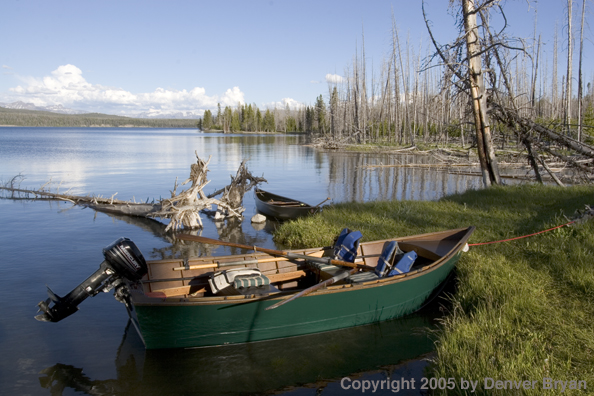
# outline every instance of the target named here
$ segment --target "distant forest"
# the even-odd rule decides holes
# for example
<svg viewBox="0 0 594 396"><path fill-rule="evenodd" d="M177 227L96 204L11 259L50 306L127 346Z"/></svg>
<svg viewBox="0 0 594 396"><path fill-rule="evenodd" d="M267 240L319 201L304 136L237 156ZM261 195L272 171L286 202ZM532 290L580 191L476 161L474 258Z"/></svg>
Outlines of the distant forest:
<svg viewBox="0 0 594 396"><path fill-rule="evenodd" d="M205 130L222 130L226 133L243 131L250 132L292 132L323 133L327 131L326 106L321 94L317 99L315 106L306 106L296 109L292 109L288 106L284 109L273 108L262 111L254 104L238 104L235 109L227 105L223 110L219 104L215 115L209 110L205 111L202 119L198 120L198 128Z"/></svg>
<svg viewBox="0 0 594 396"><path fill-rule="evenodd" d="M62 114L44 111L13 109L9 109L0 107L0 125L7 126L51 127L146 127L169 128L197 128L198 119L157 119L133 118L96 113L80 114L74 115Z"/></svg>

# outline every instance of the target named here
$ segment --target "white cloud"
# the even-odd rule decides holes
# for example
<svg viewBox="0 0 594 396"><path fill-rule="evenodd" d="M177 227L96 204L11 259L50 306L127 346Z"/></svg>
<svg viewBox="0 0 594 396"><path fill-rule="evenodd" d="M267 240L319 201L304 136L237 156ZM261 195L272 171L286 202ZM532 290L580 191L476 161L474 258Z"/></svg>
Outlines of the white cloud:
<svg viewBox="0 0 594 396"><path fill-rule="evenodd" d="M154 112L162 114L190 111L201 115L205 109L215 109L218 102L223 106L236 106L238 102L244 103L244 94L239 87L229 88L224 94L208 96L204 88L196 87L190 90L176 90L157 88L152 92L146 93L133 93L120 88L88 83L79 68L71 64L63 65L52 71L50 76L46 76L41 79L30 77L19 77L23 84L11 89L12 94L10 100L15 101L19 100L32 103L38 106L49 106L61 104L66 107L112 114L122 114L131 115L149 112Z"/></svg>
<svg viewBox="0 0 594 396"><path fill-rule="evenodd" d="M275 102L265 103L264 106L265 108L274 109L272 108L282 109L284 110L287 106L288 105L290 109L298 109L306 106L304 104L295 100L291 98L284 98L279 102Z"/></svg>
<svg viewBox="0 0 594 396"><path fill-rule="evenodd" d="M325 78L326 80L326 82L331 83L338 84L343 82L344 80L345 79L341 76L336 74L326 74Z"/></svg>

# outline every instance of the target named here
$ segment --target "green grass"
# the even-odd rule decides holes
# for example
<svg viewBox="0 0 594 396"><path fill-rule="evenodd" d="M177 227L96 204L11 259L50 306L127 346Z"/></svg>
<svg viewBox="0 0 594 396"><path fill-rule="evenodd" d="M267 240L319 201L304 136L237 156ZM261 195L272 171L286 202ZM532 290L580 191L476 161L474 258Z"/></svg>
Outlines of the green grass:
<svg viewBox="0 0 594 396"><path fill-rule="evenodd" d="M455 378L458 386L446 394L467 394L459 386L461 378L479 381L476 394L559 394L560 390L543 390L542 380L546 377L566 381L586 381L588 388L585 392L566 389L563 394L592 393L594 380L594 219L534 236L507 242L471 247L458 264L458 285L456 294L450 297L452 308L443 319L443 325L435 334L436 358L426 374L431 377ZM275 241L287 247L321 246L331 244L333 237L344 227L360 230L367 240L409 235L475 225L477 229L469 243L489 242L526 235L563 224L587 204L594 204L594 188L585 186L565 188L535 185L525 185L472 191L444 198L436 202L403 201L339 204L326 209L320 215L284 224L275 235ZM538 381L534 390L484 390L483 383L486 377L497 380Z"/></svg>

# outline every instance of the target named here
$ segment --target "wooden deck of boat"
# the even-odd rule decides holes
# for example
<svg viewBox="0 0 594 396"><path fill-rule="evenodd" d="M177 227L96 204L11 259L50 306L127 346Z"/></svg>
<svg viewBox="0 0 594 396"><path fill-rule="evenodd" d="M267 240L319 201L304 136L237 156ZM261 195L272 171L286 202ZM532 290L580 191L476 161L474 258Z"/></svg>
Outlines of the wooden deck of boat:
<svg viewBox="0 0 594 396"><path fill-rule="evenodd" d="M195 297L201 296L207 291L208 279L213 272L223 269L256 267L269 278L271 283L281 290L286 290L297 286L297 281L305 277L306 273L297 263L291 262L284 258L255 253L255 254L212 257L191 259L186 262L182 260L158 260L149 262L149 271L144 280L144 293L148 296L163 297L191 295ZM324 251L319 249L302 250L303 254L321 257ZM216 268L215 263L227 263L238 262L246 260L246 264L239 263L233 267ZM212 264L211 268L188 269L195 266L208 265ZM256 264L253 260L267 260Z"/></svg>
<svg viewBox="0 0 594 396"><path fill-rule="evenodd" d="M269 278L271 283L281 291L296 289L299 281L307 277L307 271L298 264L281 257L274 257L264 254L252 254L214 257L194 258L187 261L181 260L157 260L149 262L149 271L143 282L144 294L151 297L197 297L204 296L207 291L209 278L213 272L223 269L256 267ZM437 260L452 249L453 244L435 240L419 241L415 240L414 243L403 241L398 244L405 251L416 250L420 256L412 269L417 269ZM365 243L360 245L357 262L368 266L375 267L386 243L385 241L378 241L374 243ZM324 251L320 249L304 249L300 253L319 257L323 256ZM216 263L230 263L237 261L237 265L230 267L216 268ZM209 268L190 268L209 265ZM253 260L261 260L265 261L256 264ZM246 264L240 262L245 260Z"/></svg>

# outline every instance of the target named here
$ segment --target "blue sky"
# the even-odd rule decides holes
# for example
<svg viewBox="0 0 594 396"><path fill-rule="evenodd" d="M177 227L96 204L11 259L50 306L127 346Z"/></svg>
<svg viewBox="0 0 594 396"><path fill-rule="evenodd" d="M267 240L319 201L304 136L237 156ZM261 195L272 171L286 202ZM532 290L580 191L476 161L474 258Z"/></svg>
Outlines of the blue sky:
<svg viewBox="0 0 594 396"><path fill-rule="evenodd" d="M10 103L19 100L44 106L60 104L68 108L114 114L133 115L150 111L157 113L188 111L200 114L206 109L215 109L217 103L235 105L239 102L254 103L260 107L298 103L312 104L319 95L327 95L329 75L344 76L346 67L350 67L364 31L367 68L379 70L382 60L391 50L391 13L393 9L401 40L408 38L416 50L421 46L424 54L430 44L422 17L420 0L333 0L166 1L62 1L26 1L4 0L0 10L0 63L2 70L0 81L0 102ZM553 33L556 22L560 31L566 24L566 0L508 0L502 2L510 23L508 35L532 37L534 8L538 9L538 28L546 43L544 50L552 60ZM445 43L457 35L455 21L448 8L449 0L426 0L426 8L440 42ZM592 63L592 41L586 43L585 64ZM578 27L581 0L574 5L574 25ZM565 61L560 61L560 70L565 70ZM562 44L559 51L566 51L566 45ZM588 28L586 33L591 40L591 32Z"/></svg>

